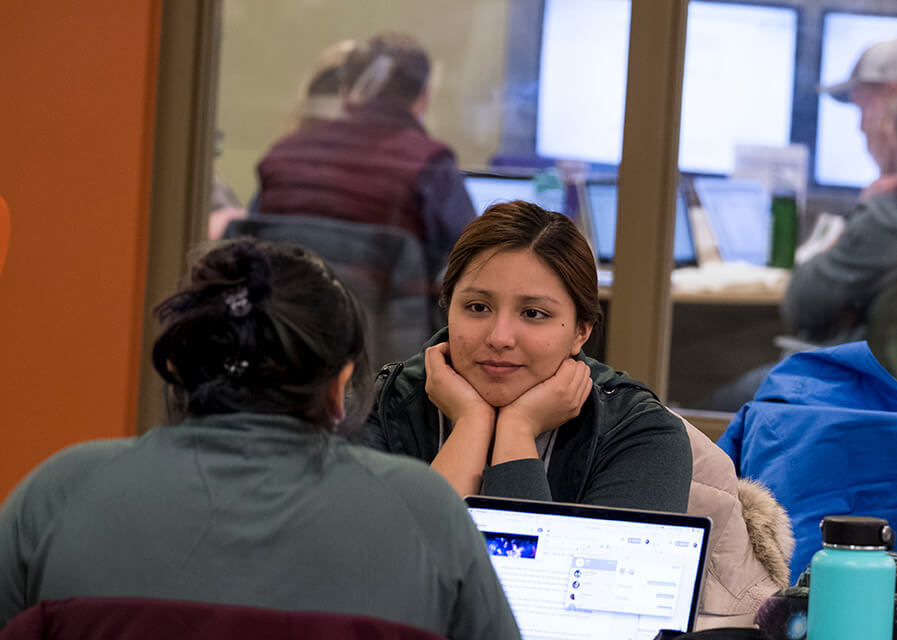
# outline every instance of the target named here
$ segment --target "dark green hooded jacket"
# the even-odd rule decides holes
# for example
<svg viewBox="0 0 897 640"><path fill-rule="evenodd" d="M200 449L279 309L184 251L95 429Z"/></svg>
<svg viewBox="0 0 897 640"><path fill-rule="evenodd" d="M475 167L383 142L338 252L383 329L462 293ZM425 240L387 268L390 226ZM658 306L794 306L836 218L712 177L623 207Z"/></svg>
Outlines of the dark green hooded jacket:
<svg viewBox="0 0 897 640"><path fill-rule="evenodd" d="M665 408L646 386L581 353L576 357L589 365L594 388L578 416L560 427L553 447L547 472L541 459L526 459L507 462L484 469L481 494L507 497L683 512L687 509L692 470L690 442L682 422ZM381 450L409 455L430 463L439 451L439 422L438 411L425 392L424 350L405 362L386 365L377 376L375 404L361 435L362 442ZM448 340L448 330L443 328L423 348Z"/></svg>

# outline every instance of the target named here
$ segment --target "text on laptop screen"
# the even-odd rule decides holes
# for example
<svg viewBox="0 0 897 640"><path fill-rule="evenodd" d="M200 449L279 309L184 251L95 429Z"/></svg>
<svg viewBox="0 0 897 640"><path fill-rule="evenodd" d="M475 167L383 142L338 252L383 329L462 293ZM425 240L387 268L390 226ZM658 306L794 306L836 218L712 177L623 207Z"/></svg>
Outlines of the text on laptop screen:
<svg viewBox="0 0 897 640"><path fill-rule="evenodd" d="M618 639L653 638L659 629L687 630L696 605L704 545L705 529L698 527L514 511L472 506L468 511L485 537L494 567L501 581L524 640L592 638Z"/></svg>

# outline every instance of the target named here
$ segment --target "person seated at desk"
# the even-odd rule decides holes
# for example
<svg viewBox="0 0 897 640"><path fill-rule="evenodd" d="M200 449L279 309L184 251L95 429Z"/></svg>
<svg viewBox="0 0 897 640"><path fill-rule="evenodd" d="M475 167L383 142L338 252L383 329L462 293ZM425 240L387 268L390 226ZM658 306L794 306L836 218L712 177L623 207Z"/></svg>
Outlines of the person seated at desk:
<svg viewBox="0 0 897 640"><path fill-rule="evenodd" d="M258 213L320 216L363 223L393 226L408 231L422 242L429 255L431 281L435 280L454 241L475 214L450 147L428 135L421 122L429 104L429 57L421 45L410 36L384 32L353 48L341 70L341 91L344 99L346 116L335 120L324 120L302 127L275 143L258 165L259 186Z"/></svg>
<svg viewBox="0 0 897 640"><path fill-rule="evenodd" d="M517 627L480 535L461 500L444 479L419 462L350 444L341 436L364 417L371 402L362 318L358 301L318 257L304 249L240 239L215 245L192 258L189 276L180 291L157 307L164 329L153 348L153 366L170 386L171 399L184 416L176 425L153 428L142 436L84 443L66 449L44 462L17 487L0 510L0 627L34 603L76 597L138 597L372 616L459 639L519 638ZM346 390L355 404L346 409Z"/></svg>
<svg viewBox="0 0 897 640"><path fill-rule="evenodd" d="M881 171L881 176L863 191L842 235L834 246L794 269L781 309L787 325L800 337L818 344L838 344L865 337L866 317L871 304L886 286L897 279L897 39L872 45L862 54L845 82L820 89L839 101L854 103L861 112L861 131L865 134L868 151Z"/></svg>
<svg viewBox="0 0 897 640"><path fill-rule="evenodd" d="M421 458L445 476L460 495L474 494L693 513L714 518L709 576L701 611L725 616L756 611L763 599L785 584L790 531L786 515L763 487L739 487L731 460L705 436L670 412L645 385L583 354L581 348L601 318L594 256L587 242L570 218L523 201L495 204L467 226L450 255L442 291L442 304L448 308L448 327L437 333L421 353L402 363L388 365L378 374L375 406L360 437L371 447ZM750 520L761 511L768 517L766 530Z"/></svg>

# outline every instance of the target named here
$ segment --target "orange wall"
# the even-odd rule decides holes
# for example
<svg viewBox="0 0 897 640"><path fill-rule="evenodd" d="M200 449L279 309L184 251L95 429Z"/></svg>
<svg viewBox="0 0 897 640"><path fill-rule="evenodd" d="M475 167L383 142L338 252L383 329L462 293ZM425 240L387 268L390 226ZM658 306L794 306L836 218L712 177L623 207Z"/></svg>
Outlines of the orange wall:
<svg viewBox="0 0 897 640"><path fill-rule="evenodd" d="M7 262L0 279L0 499L38 462L63 446L86 439L129 434L135 431L138 368L146 253L156 72L162 0L42 0L38 2L4 2L0 22L0 189L10 208L12 225Z"/></svg>

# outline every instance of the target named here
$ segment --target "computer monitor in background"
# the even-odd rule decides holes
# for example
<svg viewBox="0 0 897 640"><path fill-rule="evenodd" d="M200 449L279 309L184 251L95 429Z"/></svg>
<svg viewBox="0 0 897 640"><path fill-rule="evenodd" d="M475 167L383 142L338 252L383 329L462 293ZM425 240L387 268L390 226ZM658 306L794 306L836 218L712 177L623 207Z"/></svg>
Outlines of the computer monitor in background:
<svg viewBox="0 0 897 640"><path fill-rule="evenodd" d="M798 12L794 8L745 3L693 0L689 7L679 157L680 168L688 172L726 174L733 170L735 144L783 146L790 142L798 21ZM536 153L543 156L573 158L604 164L618 164L621 156L630 12L630 0L546 0L543 21L538 114L536 132Z"/></svg>
<svg viewBox="0 0 897 640"><path fill-rule="evenodd" d="M621 157L631 10L630 0L545 0L542 34L536 131L536 153L541 156L575 159L616 166Z"/></svg>
<svg viewBox="0 0 897 640"><path fill-rule="evenodd" d="M606 182L591 182L586 186L592 223L593 244L600 263L612 263L615 255L615 242L617 211L617 184ZM673 254L675 266L682 266L696 263L696 254L688 216L688 209L683 195L680 191L677 195L677 202Z"/></svg>
<svg viewBox="0 0 897 640"><path fill-rule="evenodd" d="M738 143L767 146L784 146L790 143L791 135L798 22L798 10L791 8L738 3L692 1L689 6L680 137L679 167L683 171L699 173L730 174L734 168L735 147Z"/></svg>
<svg viewBox="0 0 897 640"><path fill-rule="evenodd" d="M877 178L880 172L866 149L865 137L860 130L860 112L854 105L841 103L826 95L821 95L819 99L816 140L815 169L814 177L817 184L839 186L864 187ZM823 23L819 85L827 85L840 82L847 78L858 58L867 47L877 42L897 38L897 16L868 15L838 12L830 12L825 15Z"/></svg>
<svg viewBox="0 0 897 640"><path fill-rule="evenodd" d="M523 200L534 203L550 211L564 212L563 190L560 188L537 192L533 178L529 176L508 175L468 172L464 178L465 185L477 215L481 215L485 209L495 203L516 200Z"/></svg>

